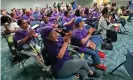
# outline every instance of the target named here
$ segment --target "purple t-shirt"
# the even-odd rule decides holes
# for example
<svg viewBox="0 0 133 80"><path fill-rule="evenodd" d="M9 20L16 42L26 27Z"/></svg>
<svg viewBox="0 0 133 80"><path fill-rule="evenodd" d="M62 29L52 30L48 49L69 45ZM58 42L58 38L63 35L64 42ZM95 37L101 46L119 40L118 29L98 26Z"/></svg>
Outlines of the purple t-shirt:
<svg viewBox="0 0 133 80"><path fill-rule="evenodd" d="M54 17L58 17L59 15L59 13L57 12L53 12L52 16Z"/></svg>
<svg viewBox="0 0 133 80"><path fill-rule="evenodd" d="M54 42L50 40L46 39L43 39L45 44L44 45L48 53L48 56L52 58L53 60L52 59L53 64L51 66L51 70L55 73L57 73L63 65L65 61L72 59L71 58L69 55L68 51L66 49L66 51L64 55L61 59L57 58L56 57L60 51L61 47L62 48L63 43L63 39L64 38L60 37L59 36L58 41Z"/></svg>
<svg viewBox="0 0 133 80"><path fill-rule="evenodd" d="M25 20L29 20L30 18L30 16L27 16L25 13L23 16L24 21Z"/></svg>
<svg viewBox="0 0 133 80"><path fill-rule="evenodd" d="M26 30L19 29L16 33L15 32L14 39L16 42L25 38L28 34L28 30L31 30L31 28L30 28ZM30 43L31 39L32 38L29 38L26 43ZM23 44L22 43L22 45L23 45ZM21 46L21 45L20 44L20 46Z"/></svg>
<svg viewBox="0 0 133 80"><path fill-rule="evenodd" d="M41 28L46 26L51 27L53 26L51 25L55 24L51 21L47 22L49 23L43 23L45 22L41 23L40 28L41 26Z"/></svg>
<svg viewBox="0 0 133 80"><path fill-rule="evenodd" d="M41 32L42 30L43 29L47 27L51 27L52 29L52 26L54 23L50 21L47 23L42 22L38 28L37 27L37 32Z"/></svg>
<svg viewBox="0 0 133 80"><path fill-rule="evenodd" d="M99 18L100 14L99 12L95 11L93 11L92 15L93 13L93 17L98 18Z"/></svg>
<svg viewBox="0 0 133 80"><path fill-rule="evenodd" d="M23 17L19 15L23 14L20 12L16 12L16 15L21 17L17 18L20 19Z"/></svg>
<svg viewBox="0 0 133 80"><path fill-rule="evenodd" d="M70 17L73 18L75 17L75 14L70 14Z"/></svg>
<svg viewBox="0 0 133 80"><path fill-rule="evenodd" d="M64 13L63 12L59 12L59 16L63 17L64 15Z"/></svg>
<svg viewBox="0 0 133 80"><path fill-rule="evenodd" d="M75 24L71 24L67 26L64 26L64 24L70 22L68 21L72 21L70 20L73 18L69 17L64 16L62 20L62 22L63 26L67 28L67 30L72 30L74 25Z"/></svg>
<svg viewBox="0 0 133 80"><path fill-rule="evenodd" d="M73 36L79 38L80 40L80 41L87 36L88 31L87 31L85 27L84 26L82 30L80 29L75 29L73 32ZM89 40L88 38L88 41L84 44L82 46L78 46L80 47L80 50L79 51L84 53L86 50L87 49L86 46ZM77 46L79 45L74 45ZM77 43L79 43L78 41ZM76 41L75 40L75 42L76 42Z"/></svg>

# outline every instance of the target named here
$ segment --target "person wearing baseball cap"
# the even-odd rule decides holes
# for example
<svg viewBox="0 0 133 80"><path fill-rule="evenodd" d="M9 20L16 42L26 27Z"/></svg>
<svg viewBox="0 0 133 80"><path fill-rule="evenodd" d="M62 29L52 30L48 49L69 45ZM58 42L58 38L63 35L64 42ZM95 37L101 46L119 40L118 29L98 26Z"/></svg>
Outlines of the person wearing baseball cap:
<svg viewBox="0 0 133 80"><path fill-rule="evenodd" d="M87 74L85 73L88 73L88 76L91 77L97 77L100 75L96 72L91 70L88 65L86 60L78 59L72 59L68 52L67 47L70 41L71 36L72 34L71 32L67 33L65 37L63 38L59 36L58 35L55 29L48 27L46 28L44 28L41 33L42 39L43 37L44 46L47 52L48 52L48 56L49 56L52 63L51 64L51 69L54 74L55 77L66 77L70 76L74 74L78 74L80 76L80 80L86 80L86 76Z"/></svg>
<svg viewBox="0 0 133 80"><path fill-rule="evenodd" d="M101 38L96 36L92 37L91 34L92 34L94 30L95 29L91 28L89 30L88 32L84 26L84 22L82 18L83 17L77 17L75 20L76 29L73 31L73 37L74 37L78 38L80 42L76 41L73 41L76 43L74 44L81 43L81 46L77 45L74 46L79 46L80 47L79 51L81 52L92 56L92 59L94 63L96 68L103 70L106 70L107 69L105 65L104 67L104 64L101 64L100 61L100 56L98 54L98 50L96 49L97 43L97 41L103 41L100 39Z"/></svg>

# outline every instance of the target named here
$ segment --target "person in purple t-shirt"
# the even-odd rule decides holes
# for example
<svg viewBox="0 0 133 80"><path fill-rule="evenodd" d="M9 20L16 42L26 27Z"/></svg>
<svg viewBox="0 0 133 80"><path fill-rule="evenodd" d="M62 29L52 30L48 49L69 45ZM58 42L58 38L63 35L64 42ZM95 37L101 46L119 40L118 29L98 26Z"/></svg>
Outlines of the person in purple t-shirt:
<svg viewBox="0 0 133 80"><path fill-rule="evenodd" d="M98 20L99 20L101 16L98 8L94 8L96 9L92 12L92 18Z"/></svg>
<svg viewBox="0 0 133 80"><path fill-rule="evenodd" d="M16 13L16 17L17 19L21 19L22 17L22 13L20 9L17 9Z"/></svg>
<svg viewBox="0 0 133 80"><path fill-rule="evenodd" d="M64 27L67 27L65 28L69 31L73 29L74 23L74 19L76 18L71 18L69 11L65 11L64 14L64 18L63 16L62 23Z"/></svg>
<svg viewBox="0 0 133 80"><path fill-rule="evenodd" d="M56 17L57 19L59 17L59 13L57 9L58 8L54 8L54 10L52 16Z"/></svg>
<svg viewBox="0 0 133 80"><path fill-rule="evenodd" d="M50 27L54 28L58 26L58 25L51 21L50 21L48 16L43 16L42 19L44 21L42 21L40 26L43 27L47 26Z"/></svg>
<svg viewBox="0 0 133 80"><path fill-rule="evenodd" d="M89 72L89 77L98 77L98 74L95 72L91 70L90 69L86 61L87 60L79 59L71 59L71 58L68 52L67 47L70 41L71 35L72 33L71 32L66 34L67 35L63 38L59 36L58 35L55 29L51 28L47 28L49 27L45 28L42 30L42 34L41 35L43 39L44 43L44 46L47 52L48 52L48 56L50 57L52 65L51 63L51 69L55 76L56 77L61 77L59 78L65 77L72 76L70 75L78 74L80 76L80 80L86 80L86 76Z"/></svg>
<svg viewBox="0 0 133 80"><path fill-rule="evenodd" d="M20 49L24 50L28 50L31 49L29 44L32 42L33 42L32 39L33 37L36 38L38 37L34 30L33 31L30 27L29 29L28 23L24 20L20 19L19 21L18 19L18 24L20 27L21 28L17 31L16 32L14 36L14 40Z"/></svg>
<svg viewBox="0 0 133 80"><path fill-rule="evenodd" d="M31 20L35 20L34 19L31 15L30 11L25 11L27 12L23 15L23 19L27 21L28 22L33 21Z"/></svg>
<svg viewBox="0 0 133 80"><path fill-rule="evenodd" d="M34 9L30 8L30 13L33 14L33 10Z"/></svg>
<svg viewBox="0 0 133 80"><path fill-rule="evenodd" d="M81 52L92 56L92 59L96 68L100 69L105 70L107 69L105 65L104 67L104 65L100 63L100 56L98 54L98 50L96 48L97 44L99 44L102 40L101 41L102 38L98 36L96 36L91 39L90 40L92 32L94 32L94 29L92 28L90 28L88 32L84 26L84 23L82 19L82 17L78 17L75 19L75 23L76 27L74 31L73 32L73 37L74 37L78 40L76 41L72 41L72 43L77 44L74 46L79 46L80 48L81 49L77 50Z"/></svg>

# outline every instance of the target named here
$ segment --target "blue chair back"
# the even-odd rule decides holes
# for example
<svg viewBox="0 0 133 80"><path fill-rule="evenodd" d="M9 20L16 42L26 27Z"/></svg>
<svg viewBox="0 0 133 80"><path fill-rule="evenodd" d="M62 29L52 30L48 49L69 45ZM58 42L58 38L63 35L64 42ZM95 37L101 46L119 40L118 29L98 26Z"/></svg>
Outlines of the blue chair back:
<svg viewBox="0 0 133 80"><path fill-rule="evenodd" d="M31 28L32 27L37 24L40 25L42 23L39 21L34 21L30 22L30 24Z"/></svg>

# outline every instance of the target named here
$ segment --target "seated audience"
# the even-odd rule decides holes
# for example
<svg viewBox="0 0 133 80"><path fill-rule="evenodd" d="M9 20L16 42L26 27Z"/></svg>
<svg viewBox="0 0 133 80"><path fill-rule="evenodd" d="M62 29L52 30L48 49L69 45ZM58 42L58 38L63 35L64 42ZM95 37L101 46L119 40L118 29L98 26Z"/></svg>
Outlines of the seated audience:
<svg viewBox="0 0 133 80"><path fill-rule="evenodd" d="M43 22L42 20L40 27L41 29L45 27L50 27L54 28L58 26L57 24L56 24L52 21L50 21L48 16L43 16L42 18Z"/></svg>
<svg viewBox="0 0 133 80"><path fill-rule="evenodd" d="M25 21L30 22L34 20L33 15L32 17L30 11L25 11L27 12L23 15L22 19L27 20Z"/></svg>
<svg viewBox="0 0 133 80"><path fill-rule="evenodd" d="M125 10L125 8L126 7L122 6L118 9L118 14L120 18L124 18L126 21L131 22L130 20L131 16L129 16Z"/></svg>
<svg viewBox="0 0 133 80"><path fill-rule="evenodd" d="M68 31L73 29L74 23L74 18L72 18L70 17L70 13L67 11L65 11L64 14L62 21L63 26L68 30Z"/></svg>

